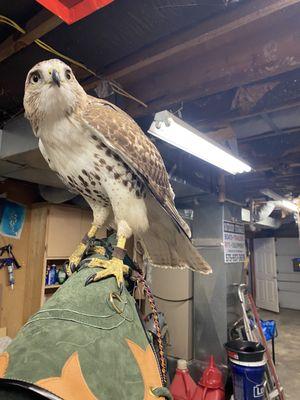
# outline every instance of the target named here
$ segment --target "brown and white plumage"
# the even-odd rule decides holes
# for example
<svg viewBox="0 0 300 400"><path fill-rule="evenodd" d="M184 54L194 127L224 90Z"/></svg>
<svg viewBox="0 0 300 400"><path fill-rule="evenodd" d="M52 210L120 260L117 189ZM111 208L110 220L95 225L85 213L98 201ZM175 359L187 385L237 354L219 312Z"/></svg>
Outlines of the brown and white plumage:
<svg viewBox="0 0 300 400"><path fill-rule="evenodd" d="M99 226L106 224L115 224L118 233L128 237L134 234L141 239L150 260L154 265L169 267L187 267L205 273L210 273L211 269L192 245L189 238L190 230L178 213L174 204L174 196L162 158L154 145L141 130L131 117L111 103L87 95L79 84L68 66L58 60L49 60L38 64L29 72L25 86L24 106L26 114L39 141L40 150L50 166L71 189L81 193L94 211L94 222Z"/></svg>

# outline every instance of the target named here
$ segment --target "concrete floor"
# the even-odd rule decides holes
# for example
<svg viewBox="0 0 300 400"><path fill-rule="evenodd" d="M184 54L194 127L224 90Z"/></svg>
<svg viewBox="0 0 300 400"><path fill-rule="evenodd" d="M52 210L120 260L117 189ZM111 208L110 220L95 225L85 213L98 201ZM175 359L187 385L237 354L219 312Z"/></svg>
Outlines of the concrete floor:
<svg viewBox="0 0 300 400"><path fill-rule="evenodd" d="M300 400L300 311L281 309L280 313L277 314L260 310L260 315L262 319L272 319L277 321L278 337L275 341L276 361L276 367L282 387L283 385L286 400Z"/></svg>

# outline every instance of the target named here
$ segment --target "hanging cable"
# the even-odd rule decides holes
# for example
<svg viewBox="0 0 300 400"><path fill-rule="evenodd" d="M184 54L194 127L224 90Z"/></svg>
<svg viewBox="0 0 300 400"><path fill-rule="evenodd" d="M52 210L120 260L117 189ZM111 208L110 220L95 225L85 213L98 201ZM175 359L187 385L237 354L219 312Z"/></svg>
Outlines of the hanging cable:
<svg viewBox="0 0 300 400"><path fill-rule="evenodd" d="M99 75L89 68L82 63L76 60L61 53L55 49L39 39L35 39L34 42L36 44L41 48L48 52L49 52L71 63L84 70L90 74L98 79L102 80L106 78ZM124 97L126 97L138 103L147 109L147 105L143 102L123 89L118 83L114 81L108 80L109 83L114 91ZM22 34L26 34L25 30L13 20L3 15L0 15L0 23L6 24L6 25L10 26Z"/></svg>

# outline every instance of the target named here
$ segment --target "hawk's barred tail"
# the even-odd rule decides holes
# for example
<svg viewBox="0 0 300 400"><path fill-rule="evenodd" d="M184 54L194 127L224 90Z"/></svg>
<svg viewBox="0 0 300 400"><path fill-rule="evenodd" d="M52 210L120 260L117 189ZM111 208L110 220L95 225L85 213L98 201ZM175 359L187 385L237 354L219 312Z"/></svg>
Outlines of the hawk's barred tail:
<svg viewBox="0 0 300 400"><path fill-rule="evenodd" d="M149 259L153 265L165 268L188 268L195 271L198 271L203 274L210 274L213 270L193 245L183 230L179 230L178 227L163 208L162 206L158 207L155 199L149 196L147 199L147 204L148 216L150 224L148 231L142 235L142 240Z"/></svg>

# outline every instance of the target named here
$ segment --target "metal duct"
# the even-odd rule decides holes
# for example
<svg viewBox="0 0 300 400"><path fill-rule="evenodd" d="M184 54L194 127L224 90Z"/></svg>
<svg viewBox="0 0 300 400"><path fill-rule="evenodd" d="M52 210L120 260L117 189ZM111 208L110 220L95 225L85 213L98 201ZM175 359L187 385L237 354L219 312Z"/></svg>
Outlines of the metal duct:
<svg viewBox="0 0 300 400"><path fill-rule="evenodd" d="M39 190L40 194L43 198L45 200L50 203L58 204L63 203L72 199L76 197L78 195L77 194L69 192L69 191L64 189L52 187L51 186L39 185Z"/></svg>
<svg viewBox="0 0 300 400"><path fill-rule="evenodd" d="M274 211L275 207L275 203L273 201L269 201L271 202L268 202L264 205L262 206L258 212L258 218L257 222L258 222L265 219L270 216L270 214Z"/></svg>
<svg viewBox="0 0 300 400"><path fill-rule="evenodd" d="M275 209L281 209L289 213L293 213L295 212L286 205L285 200L281 200L269 201L259 209L255 221L256 224L261 226L268 227L273 229L277 229L282 225L283 221L283 219L274 218L270 217L270 216ZM292 202L287 202L290 203Z"/></svg>

